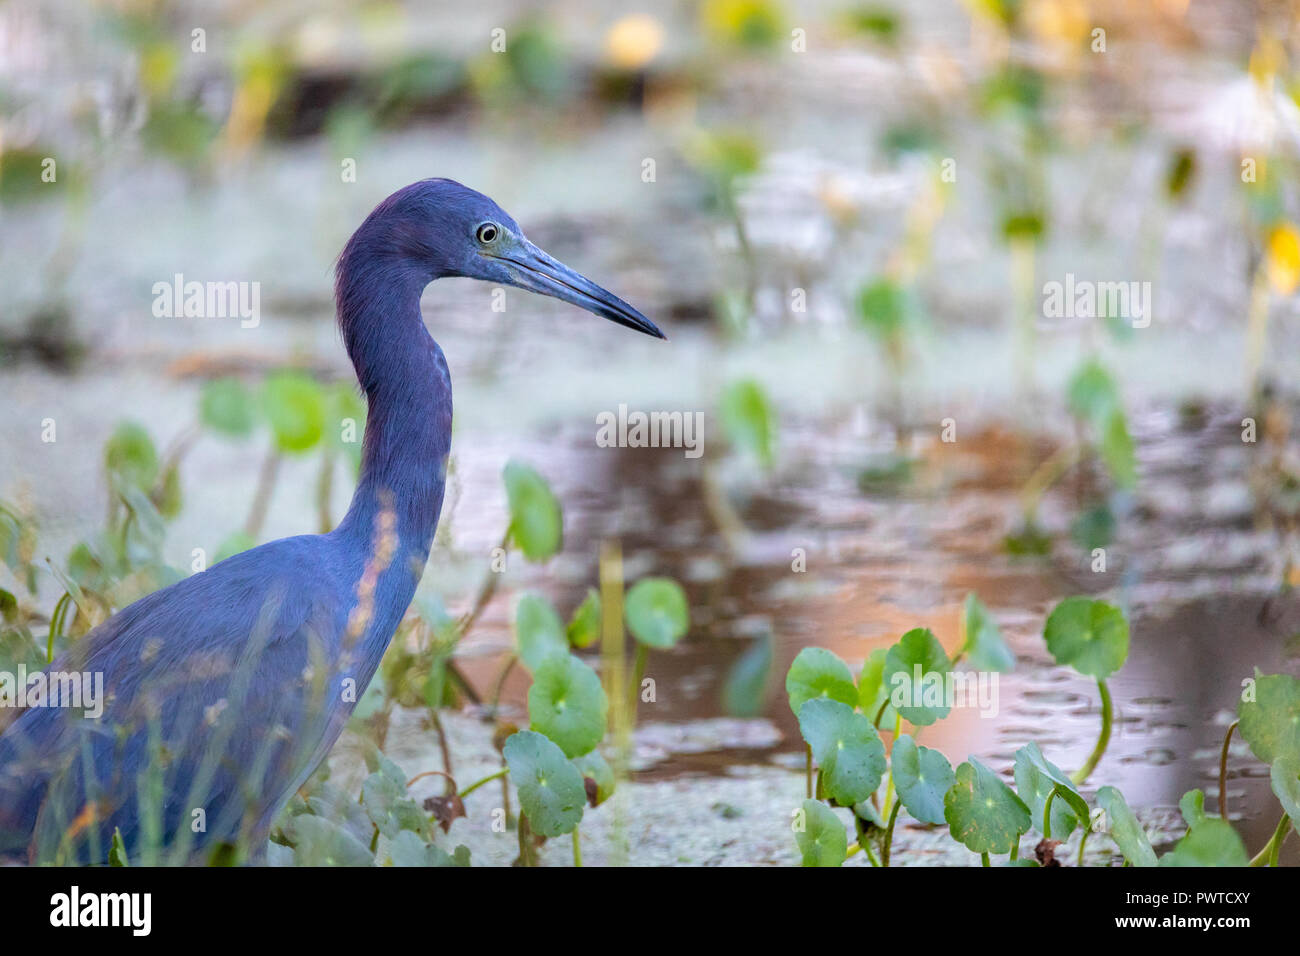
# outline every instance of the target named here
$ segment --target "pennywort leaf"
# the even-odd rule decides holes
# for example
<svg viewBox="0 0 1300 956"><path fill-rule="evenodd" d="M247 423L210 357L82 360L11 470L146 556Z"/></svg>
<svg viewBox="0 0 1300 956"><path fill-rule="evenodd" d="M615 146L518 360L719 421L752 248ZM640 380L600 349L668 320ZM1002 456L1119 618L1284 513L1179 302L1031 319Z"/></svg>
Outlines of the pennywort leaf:
<svg viewBox="0 0 1300 956"><path fill-rule="evenodd" d="M843 806L849 807L869 797L880 784L886 765L883 743L868 718L854 711L851 706L829 698L816 698L805 703L799 713L800 730L820 771L821 784L827 795Z"/></svg>
<svg viewBox="0 0 1300 956"><path fill-rule="evenodd" d="M944 797L944 815L953 837L975 853L1009 853L1017 845L1020 835L1028 831L1032 823L1032 816L1027 806L994 772L972 756L956 769L956 782Z"/></svg>
<svg viewBox="0 0 1300 956"><path fill-rule="evenodd" d="M600 680L593 669L573 655L554 654L545 658L534 671L534 679L528 694L528 710L532 729L542 733L557 744L567 757L578 757L592 751L605 735L607 721L608 701Z"/></svg>
<svg viewBox="0 0 1300 956"><path fill-rule="evenodd" d="M517 787L521 805L534 831L546 837L555 837L570 832L581 820L586 799L583 777L576 767L566 759L561 749L544 735L531 731L519 731L506 740L502 751L509 767L511 779Z"/></svg>
<svg viewBox="0 0 1300 956"><path fill-rule="evenodd" d="M921 822L939 824L944 822L944 796L956 782L956 776L950 764L941 752L917 745L911 736L903 734L895 741L890 757L895 786L903 805L912 816Z"/></svg>
<svg viewBox="0 0 1300 956"><path fill-rule="evenodd" d="M651 647L662 649L672 647L689 629L689 609L685 592L677 582L667 577L642 578L628 591L625 603L625 614L629 629L638 640Z"/></svg>
<svg viewBox="0 0 1300 956"><path fill-rule="evenodd" d="M802 827L796 827L796 839L801 853L803 866L815 867L837 867L843 864L847 855L847 836L845 827L834 811L819 801L808 799L802 803Z"/></svg>
<svg viewBox="0 0 1300 956"><path fill-rule="evenodd" d="M847 664L831 651L818 647L805 647L798 653L787 672L786 687L791 709L797 717L806 702L816 698L826 698L839 701L851 707L857 703L858 693Z"/></svg>
<svg viewBox="0 0 1300 956"><path fill-rule="evenodd" d="M1127 657L1129 645L1129 626L1121 610L1105 602L1078 595L1061 601L1048 617L1044 631L1045 642L1057 663L1072 667L1081 674L1101 680L1108 678L1122 667Z"/></svg>
<svg viewBox="0 0 1300 956"><path fill-rule="evenodd" d="M505 465L503 476L506 487L510 520L509 530L511 539L522 551L526 559L532 562L543 562L558 552L562 544L562 514L560 504L545 479L534 469L520 462L512 460Z"/></svg>

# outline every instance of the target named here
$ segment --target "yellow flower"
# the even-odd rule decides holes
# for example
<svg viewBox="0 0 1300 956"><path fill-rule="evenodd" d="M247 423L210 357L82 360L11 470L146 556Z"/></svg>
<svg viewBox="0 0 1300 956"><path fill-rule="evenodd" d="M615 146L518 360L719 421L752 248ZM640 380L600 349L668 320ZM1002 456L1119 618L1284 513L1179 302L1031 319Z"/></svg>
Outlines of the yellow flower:
<svg viewBox="0 0 1300 956"><path fill-rule="evenodd" d="M642 69L657 56L662 46L663 30L659 22L649 15L633 14L620 19L613 24L607 34L605 44L607 58L617 68L630 71Z"/></svg>
<svg viewBox="0 0 1300 956"><path fill-rule="evenodd" d="M1291 295L1300 283L1300 234L1293 225L1287 223L1275 227L1269 235L1266 262L1268 278L1274 290L1281 295Z"/></svg>

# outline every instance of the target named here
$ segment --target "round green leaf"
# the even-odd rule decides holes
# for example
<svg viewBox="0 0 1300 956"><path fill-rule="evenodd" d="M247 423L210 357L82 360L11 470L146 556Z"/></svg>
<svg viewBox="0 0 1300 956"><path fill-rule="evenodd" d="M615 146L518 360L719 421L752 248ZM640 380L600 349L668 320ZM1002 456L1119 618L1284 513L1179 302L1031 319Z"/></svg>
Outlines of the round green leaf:
<svg viewBox="0 0 1300 956"><path fill-rule="evenodd" d="M374 865L374 856L368 848L339 824L325 818L303 813L294 822L296 841L294 849L294 863L301 866L314 866L365 867Z"/></svg>
<svg viewBox="0 0 1300 956"><path fill-rule="evenodd" d="M568 641L565 628L551 604L543 597L533 594L524 594L516 606L515 631L519 658L530 672L535 672L546 659L553 656L568 656Z"/></svg>
<svg viewBox="0 0 1300 956"><path fill-rule="evenodd" d="M1281 757L1300 760L1300 680L1285 674L1260 675L1257 671L1254 681L1253 699L1244 699L1239 703L1240 732L1257 758L1270 765Z"/></svg>
<svg viewBox="0 0 1300 956"><path fill-rule="evenodd" d="M362 786L362 803L370 820L381 833L392 839L403 829L423 834L428 829L428 818L417 802L408 795L403 775L390 772L396 766L385 760L380 769L367 777Z"/></svg>
<svg viewBox="0 0 1300 956"><path fill-rule="evenodd" d="M1103 681L1120 669L1126 660L1129 644L1129 627L1124 615L1118 608L1099 600L1079 596L1065 599L1056 606L1047 619L1044 635L1048 648L1058 664L1070 666L1080 673Z"/></svg>
<svg viewBox="0 0 1300 956"><path fill-rule="evenodd" d="M921 822L939 824L944 822L944 795L955 784L956 776L945 756L939 751L917 745L911 736L903 734L895 741L890 757L895 786L903 805L912 816Z"/></svg>
<svg viewBox="0 0 1300 956"><path fill-rule="evenodd" d="M947 716L950 710L947 698L946 676L951 670L951 662L943 647L928 628L917 628L906 633L887 652L883 673L884 685L889 694L892 705L904 719L918 726L928 725Z"/></svg>
<svg viewBox="0 0 1300 956"><path fill-rule="evenodd" d="M641 579L628 592L625 605L625 612L629 628L638 640L652 647L663 649L673 646L687 632L689 625L689 610L686 594L677 582L669 578L658 577Z"/></svg>
<svg viewBox="0 0 1300 956"><path fill-rule="evenodd" d="M775 413L765 392L756 381L744 380L732 384L723 392L720 408L720 420L723 431L729 441L756 458L765 469L773 464L776 427Z"/></svg>
<svg viewBox="0 0 1300 956"><path fill-rule="evenodd" d="M199 416L203 425L219 433L232 437L245 437L251 432L255 423L255 408L252 396L238 379L224 378L207 382L201 390Z"/></svg>
<svg viewBox="0 0 1300 956"><path fill-rule="evenodd" d="M105 446L105 465L110 484L116 490L134 489L145 491L151 489L158 475L159 461L153 441L146 430L140 425L130 422L124 422L115 429Z"/></svg>
<svg viewBox="0 0 1300 956"><path fill-rule="evenodd" d="M1300 761L1293 757L1281 757L1272 763L1270 775L1272 788L1290 819L1293 828L1300 832Z"/></svg>
<svg viewBox="0 0 1300 956"><path fill-rule="evenodd" d="M1160 858L1159 867L1245 867L1249 861L1247 853L1240 837L1230 823L1218 817L1207 817L1203 822L1189 830L1172 851Z"/></svg>
<svg viewBox="0 0 1300 956"><path fill-rule="evenodd" d="M773 655L773 641L770 634L764 634L730 666L723 684L722 698L724 712L733 717L757 717L763 713L768 694L768 687Z"/></svg>
<svg viewBox="0 0 1300 956"><path fill-rule="evenodd" d="M840 805L849 807L868 798L878 787L886 767L883 742L868 719L840 701L817 697L804 704L799 713L800 730L820 771L820 780L825 792Z"/></svg>
<svg viewBox="0 0 1300 956"><path fill-rule="evenodd" d="M865 330L886 343L892 343L905 329L909 321L910 305L906 292L900 285L888 278L880 278L863 287L858 294L856 303L858 320Z"/></svg>
<svg viewBox="0 0 1300 956"><path fill-rule="evenodd" d="M1204 808L1204 793L1198 788L1185 793L1179 801L1180 812L1189 829L1198 826L1208 818Z"/></svg>
<svg viewBox="0 0 1300 956"><path fill-rule="evenodd" d="M1135 446L1127 426L1127 421L1122 409L1116 408L1110 414L1100 429L1100 447L1101 457L1115 483L1122 488L1131 488L1136 485L1137 479Z"/></svg>
<svg viewBox="0 0 1300 956"><path fill-rule="evenodd" d="M462 845L457 846L453 855L433 844L427 844L413 832L407 830L399 833L396 838L390 841L388 850L390 863L397 867L467 867L471 865L469 849Z"/></svg>
<svg viewBox="0 0 1300 956"><path fill-rule="evenodd" d="M574 656L557 654L545 658L534 672L534 680L528 695L528 707L531 727L552 739L570 759L590 752L605 735L608 706L608 701L598 676L589 666Z"/></svg>
<svg viewBox="0 0 1300 956"><path fill-rule="evenodd" d="M574 647L585 648L595 643L600 638L602 621L600 596L595 588L588 588L587 595L574 612L567 626L567 638Z"/></svg>
<svg viewBox="0 0 1300 956"><path fill-rule="evenodd" d="M796 830L796 839L801 853L803 866L816 867L838 867L846 860L848 842L845 826L834 811L819 801L808 799L802 803L803 827Z"/></svg>
<svg viewBox="0 0 1300 956"><path fill-rule="evenodd" d="M1067 774L1044 757L1036 743L1032 742L1016 752L1014 773L1018 794L1031 810L1034 828L1045 834L1044 810L1048 797L1055 791L1056 795L1052 800L1050 833L1052 838L1064 841L1082 821L1086 824L1089 819L1088 806Z"/></svg>
<svg viewBox="0 0 1300 956"><path fill-rule="evenodd" d="M1014 667L1014 656L1005 643L998 624L973 591L967 596L964 609L965 637L964 651L972 667L983 671L1010 672Z"/></svg>
<svg viewBox="0 0 1300 956"><path fill-rule="evenodd" d="M1078 368L1067 385L1067 403L1072 414L1097 426L1105 422L1120 403L1118 388L1109 372L1095 359L1089 359Z"/></svg>
<svg viewBox="0 0 1300 956"><path fill-rule="evenodd" d="M1105 813L1104 823L1101 828L1103 832L1108 832L1129 864L1135 867L1153 867L1157 865L1157 857L1140 823L1118 790L1114 787L1106 786L1097 791L1096 803Z"/></svg>
<svg viewBox="0 0 1300 956"><path fill-rule="evenodd" d="M1009 853L1017 845L1020 835L1028 831L1032 823L1031 813L1022 800L992 771L972 756L956 769L956 782L944 797L944 815L953 837L975 853Z"/></svg>
<svg viewBox="0 0 1300 956"><path fill-rule="evenodd" d="M324 391L318 383L303 374L290 372L275 375L268 379L263 390L263 405L272 430L277 448L282 452L295 453L312 449L321 441L324 431L326 415L326 403Z"/></svg>
<svg viewBox="0 0 1300 956"><path fill-rule="evenodd" d="M839 701L851 707L857 703L858 694L849 668L839 657L829 650L818 647L805 647L797 654L788 671L785 684L791 709L797 717L806 701L818 698L827 698Z"/></svg>
<svg viewBox="0 0 1300 956"><path fill-rule="evenodd" d="M562 546L562 514L560 505L545 479L532 468L517 461L509 461L504 469L503 476L506 487L510 517L509 535L530 562L542 562L554 555Z"/></svg>
<svg viewBox="0 0 1300 956"><path fill-rule="evenodd" d="M519 731L506 740L502 751L518 791L520 802L534 832L547 837L555 837L572 831L582 818L586 795L582 774L566 758L558 746L542 734L531 731Z"/></svg>

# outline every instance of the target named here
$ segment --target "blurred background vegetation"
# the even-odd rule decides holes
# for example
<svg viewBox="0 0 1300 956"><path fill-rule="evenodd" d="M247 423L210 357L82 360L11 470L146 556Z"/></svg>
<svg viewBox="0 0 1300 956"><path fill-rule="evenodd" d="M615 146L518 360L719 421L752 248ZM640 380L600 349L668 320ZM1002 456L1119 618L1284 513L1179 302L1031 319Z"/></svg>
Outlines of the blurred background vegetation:
<svg viewBox="0 0 1300 956"><path fill-rule="evenodd" d="M449 356L457 391L457 439L439 543L422 591L426 620L474 605L485 564L509 519L503 464L525 458L550 482L565 510L565 546L544 569L510 566L511 585L544 587L568 615L596 581L598 542L623 541L628 578L669 573L687 586L693 630L669 657L680 693L656 713L671 723L767 712L790 741L791 720L765 704L767 672L782 673L801 646L820 642L855 660L920 618L955 647L965 594L976 589L1006 621L1009 640L1035 635L1051 598L1121 586L1140 643L1145 619L1152 654L1135 653L1132 695L1158 698L1172 654L1204 662L1231 633L1241 667L1292 657L1299 630L1274 601L1291 593L1300 484L1293 436L1300 271L1300 25L1295 2L1020 0L603 2L237 2L9 0L0 6L0 494L9 613L73 636L136 596L253 542L332 526L350 495L358 445L340 436L365 415L332 323L330 263L376 201L416 178L447 175L494 196L539 244L635 304L670 333L668 349L602 328L572 310L512 291L498 313L489 288L459 280L436 283L423 299L429 326ZM623 402L640 409L706 410L706 455L696 463L671 450L595 449L593 415ZM1088 281L1150 281L1154 307L1149 328L1120 317L1045 319L1042 287L1069 274ZM261 322L155 317L153 285L185 279L260 283ZM1175 781L1125 788L1131 800L1170 804L1197 773L1197 741L1155 733L1131 754L1139 767L1176 763ZM469 685L490 689L511 639L512 602L488 593L478 640L462 650ZM1179 705L1203 720L1225 706L1215 692L1178 692ZM1063 700L1060 746L1086 753L1091 719L1071 730ZM1105 577L1089 568L1097 547L1111 549ZM528 685L500 675L516 704ZM790 574L796 548L813 574Z"/></svg>

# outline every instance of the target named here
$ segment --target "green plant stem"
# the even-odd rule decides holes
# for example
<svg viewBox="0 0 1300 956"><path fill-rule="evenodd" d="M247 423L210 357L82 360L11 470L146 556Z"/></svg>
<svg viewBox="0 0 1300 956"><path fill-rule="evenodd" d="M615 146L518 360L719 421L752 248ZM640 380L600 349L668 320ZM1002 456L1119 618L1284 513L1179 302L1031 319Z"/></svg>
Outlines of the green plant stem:
<svg viewBox="0 0 1300 956"><path fill-rule="evenodd" d="M1284 811L1268 843L1251 860L1248 865L1252 867L1261 866L1276 866L1281 846L1290 830L1290 818Z"/></svg>
<svg viewBox="0 0 1300 956"><path fill-rule="evenodd" d="M891 808L895 805L896 793L894 782L894 771L892 758L889 764L887 779L884 812L890 812ZM891 744L891 757L892 755L892 748L901 735L901 716L896 712L895 722Z"/></svg>
<svg viewBox="0 0 1300 956"><path fill-rule="evenodd" d="M1067 445L1054 453L1036 467L1027 480L1021 492L1022 513L1028 523L1036 513L1043 495L1080 460L1080 448L1075 445Z"/></svg>
<svg viewBox="0 0 1300 956"><path fill-rule="evenodd" d="M421 779L432 776L439 776L450 782L454 783L454 779L448 774L442 771L436 770L432 770L419 773L407 780L405 785L408 790L413 784Z"/></svg>
<svg viewBox="0 0 1300 956"><path fill-rule="evenodd" d="M474 705L482 704L481 698L468 679L460 670L452 658L448 656L444 661L444 665L448 678L457 685L466 698Z"/></svg>
<svg viewBox="0 0 1300 956"><path fill-rule="evenodd" d="M444 766L444 773L447 779L444 791L448 794L455 792L455 782L451 754L446 735L436 708L429 708L431 721L435 729Z"/></svg>
<svg viewBox="0 0 1300 956"><path fill-rule="evenodd" d="M1034 325L1035 312L1034 305L1035 254L1036 244L1032 238L1019 237L1010 240L1011 284L1014 303L1014 337L1015 361L1021 398L1027 398L1033 393L1033 359L1035 334Z"/></svg>
<svg viewBox="0 0 1300 956"><path fill-rule="evenodd" d="M1225 734L1220 757L1219 778L1219 811L1222 819L1227 820L1229 815L1228 806L1227 779L1227 765L1230 742L1234 732L1239 725L1239 721L1234 720L1229 726Z"/></svg>
<svg viewBox="0 0 1300 956"><path fill-rule="evenodd" d="M1019 837L1017 837L1009 854L1009 860L1014 862L1019 859L1020 845Z"/></svg>
<svg viewBox="0 0 1300 956"><path fill-rule="evenodd" d="M203 424L194 422L181 430L161 456L161 463L158 469L158 477L150 493L150 498L158 498L162 494L167 473L178 468L181 462L204 432Z"/></svg>
<svg viewBox="0 0 1300 956"><path fill-rule="evenodd" d="M583 867L582 859L579 828L576 824L572 832L572 842L574 863L575 867Z"/></svg>
<svg viewBox="0 0 1300 956"><path fill-rule="evenodd" d="M872 722L874 727L879 730L880 721L883 717L885 710L889 703L888 696L882 703L877 712Z"/></svg>
<svg viewBox="0 0 1300 956"><path fill-rule="evenodd" d="M99 622L96 615L91 614L92 609L88 604L85 594L77 583L76 583L46 556L46 564L51 572L70 596L78 612L84 619L88 628L93 628Z"/></svg>
<svg viewBox="0 0 1300 956"><path fill-rule="evenodd" d="M599 563L599 585L601 600L601 673L609 703L609 725L614 747L611 762L615 780L616 795L612 800L612 818L608 842L610 849L608 865L620 865L626 861L627 846L625 842L626 824L624 804L617 791L629 777L632 751L632 721L627 711L626 678L626 637L623 620L624 576L620 543L616 540L601 541Z"/></svg>
<svg viewBox="0 0 1300 956"><path fill-rule="evenodd" d="M520 865L527 867L533 865L530 852L531 832L526 815L521 812L518 819L517 834L520 856Z"/></svg>
<svg viewBox="0 0 1300 956"><path fill-rule="evenodd" d="M507 660L495 683L489 711L494 714L497 712L501 695L506 681L518 660L517 655L512 653Z"/></svg>
<svg viewBox="0 0 1300 956"><path fill-rule="evenodd" d="M1254 393L1266 343L1270 299L1267 269L1267 255L1260 259L1252 281L1247 316L1247 331L1245 352L1246 380L1245 384L1248 396Z"/></svg>
<svg viewBox="0 0 1300 956"><path fill-rule="evenodd" d="M730 178L721 185L720 193L724 208L732 221L738 246L745 269L745 287L746 323L752 322L757 294L758 268L742 212L736 198L734 182Z"/></svg>
<svg viewBox="0 0 1300 956"><path fill-rule="evenodd" d="M1055 786L1049 793L1044 805L1043 818L1044 830L1044 840L1051 840L1051 820L1050 813L1055 796L1057 791Z"/></svg>
<svg viewBox="0 0 1300 956"><path fill-rule="evenodd" d="M806 760L806 799L812 799L814 794L813 783L813 757L810 745L805 744Z"/></svg>
<svg viewBox="0 0 1300 956"><path fill-rule="evenodd" d="M1082 867L1084 863L1084 852L1087 840L1091 833L1091 829L1086 828L1082 830L1078 853L1077 865Z"/></svg>
<svg viewBox="0 0 1300 956"><path fill-rule="evenodd" d="M258 482L251 508L245 524L245 532L250 539L257 539L264 523L273 491L275 487L282 457L277 449L272 448L264 459L259 473Z"/></svg>
<svg viewBox="0 0 1300 956"><path fill-rule="evenodd" d="M1100 762L1108 744L1112 729L1113 713L1113 702L1105 680L1097 680L1101 701L1101 731L1096 745L1092 753L1083 767L1070 776L1072 781L1076 786L1082 785Z"/></svg>
<svg viewBox="0 0 1300 956"><path fill-rule="evenodd" d="M889 866L890 854L892 845L892 841L897 817L901 806L901 801L896 801L891 809L882 846L881 859L881 864L884 868Z"/></svg>
<svg viewBox="0 0 1300 956"><path fill-rule="evenodd" d="M737 509L732 505L720 478L716 474L715 466L711 463L704 466L702 476L706 509L722 535L729 551L734 555L743 549L747 531Z"/></svg>
<svg viewBox="0 0 1300 956"><path fill-rule="evenodd" d="M334 466L335 461L333 453L327 450L322 456L320 472L318 476L316 488L316 502L319 533L328 534L333 526L330 510L333 484Z"/></svg>
<svg viewBox="0 0 1300 956"><path fill-rule="evenodd" d="M879 867L880 864L868 845L862 843L862 849L873 867Z"/></svg>
<svg viewBox="0 0 1300 956"><path fill-rule="evenodd" d="M499 770L488 775L480 779L469 785L459 793L459 797L463 799L475 790L494 780L505 777L509 771L509 767L504 767Z"/></svg>
<svg viewBox="0 0 1300 956"><path fill-rule="evenodd" d="M457 643L471 629L493 597L502 574L493 570L490 567L481 585L471 609L457 622ZM510 533L508 528L497 546L503 551L508 553L510 541Z"/></svg>
<svg viewBox="0 0 1300 956"><path fill-rule="evenodd" d="M988 852L982 852L981 855L981 867L990 867L990 861Z"/></svg>
<svg viewBox="0 0 1300 956"><path fill-rule="evenodd" d="M501 778L502 806L504 810L505 823L508 829L511 819L511 803L509 782L507 778L508 770L508 766L503 765Z"/></svg>
<svg viewBox="0 0 1300 956"><path fill-rule="evenodd" d="M50 619L50 624L47 642L47 664L53 662L55 651L55 645L58 638L62 636L66 626L66 619L69 607L72 602L71 594L65 591L56 604Z"/></svg>

